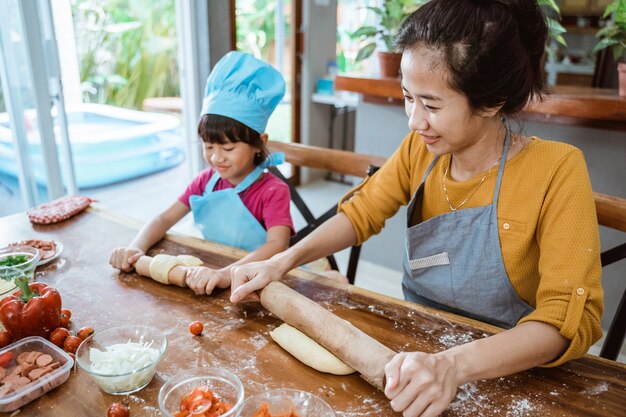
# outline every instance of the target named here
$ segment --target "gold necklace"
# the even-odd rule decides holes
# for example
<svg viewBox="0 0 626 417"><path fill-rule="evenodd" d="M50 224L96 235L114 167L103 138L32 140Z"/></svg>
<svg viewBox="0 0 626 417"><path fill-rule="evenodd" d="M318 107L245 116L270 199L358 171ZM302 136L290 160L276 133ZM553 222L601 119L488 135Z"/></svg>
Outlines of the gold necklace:
<svg viewBox="0 0 626 417"><path fill-rule="evenodd" d="M458 206L454 207L451 202L448 195L447 190L446 183L446 179L452 159L452 156L449 163L446 167L445 171L443 175L443 181L442 179L444 193L445 197L450 209L453 211L455 211L461 208L477 191L484 182L486 178L494 167L500 163L502 157L500 156L495 162L488 170L485 174L481 179L479 183L471 192Z"/></svg>

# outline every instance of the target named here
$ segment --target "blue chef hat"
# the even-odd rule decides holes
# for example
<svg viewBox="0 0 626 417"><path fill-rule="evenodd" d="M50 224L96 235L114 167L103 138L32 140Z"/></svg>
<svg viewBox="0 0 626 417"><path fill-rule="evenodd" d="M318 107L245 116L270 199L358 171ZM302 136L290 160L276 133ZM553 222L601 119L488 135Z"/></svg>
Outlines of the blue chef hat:
<svg viewBox="0 0 626 417"><path fill-rule="evenodd" d="M285 82L280 73L271 66L249 54L237 51L233 51L228 53L216 64L208 77L201 115L210 114L222 115L236 120L261 133L265 132L268 119L285 94Z"/></svg>

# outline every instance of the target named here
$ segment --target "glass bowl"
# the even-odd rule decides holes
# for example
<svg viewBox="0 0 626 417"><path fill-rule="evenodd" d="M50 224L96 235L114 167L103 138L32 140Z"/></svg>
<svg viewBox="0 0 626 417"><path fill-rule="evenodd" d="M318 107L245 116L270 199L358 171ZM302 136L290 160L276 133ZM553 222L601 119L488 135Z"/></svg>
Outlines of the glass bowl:
<svg viewBox="0 0 626 417"><path fill-rule="evenodd" d="M142 325L126 325L107 329L96 332L81 343L75 355L77 363L81 370L88 374L104 392L117 395L124 395L138 391L150 383L156 371L156 367L167 347L167 339L160 329Z"/></svg>
<svg viewBox="0 0 626 417"><path fill-rule="evenodd" d="M244 388L239 378L231 372L217 368L205 367L181 372L167 381L160 389L158 397L159 408L163 416L168 417L173 417L173 413L179 410L182 397L191 392L196 388L206 386L218 397L223 401L233 406L229 411L221 415L220 417L237 416L238 410L242 405L244 396Z"/></svg>
<svg viewBox="0 0 626 417"><path fill-rule="evenodd" d="M263 403L267 404L270 415L290 415L289 413L293 412L299 417L335 417L336 415L332 408L324 401L319 397L311 393L304 391L292 389L276 389L252 396L245 400L242 406L238 417L252 417L258 412Z"/></svg>
<svg viewBox="0 0 626 417"><path fill-rule="evenodd" d="M27 256L27 261L22 263L11 265L23 271L23 272L31 283L33 281L35 269L39 263L40 257L40 253L38 249L28 246L8 246L0 249L0 262L6 259L10 256Z"/></svg>
<svg viewBox="0 0 626 417"><path fill-rule="evenodd" d="M14 281L14 279L25 274L23 274L22 270L15 267L9 266L0 266L0 300L16 292L18 288Z"/></svg>

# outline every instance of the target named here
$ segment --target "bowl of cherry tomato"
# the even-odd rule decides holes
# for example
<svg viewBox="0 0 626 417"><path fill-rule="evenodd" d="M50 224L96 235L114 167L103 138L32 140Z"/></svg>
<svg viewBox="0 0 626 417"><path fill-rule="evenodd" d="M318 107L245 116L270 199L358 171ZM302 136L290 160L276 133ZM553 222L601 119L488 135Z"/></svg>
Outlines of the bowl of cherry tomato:
<svg viewBox="0 0 626 417"><path fill-rule="evenodd" d="M282 388L268 391L250 397L245 400L237 417L261 417L284 416L311 417L335 417L336 415L332 408L323 400L318 396L306 391Z"/></svg>
<svg viewBox="0 0 626 417"><path fill-rule="evenodd" d="M244 396L244 388L239 378L234 374L223 369L207 367L203 367L182 372L171 378L161 387L158 397L159 408L164 417L181 417L191 415L199 417L213 416L230 417L235 417L243 402Z"/></svg>

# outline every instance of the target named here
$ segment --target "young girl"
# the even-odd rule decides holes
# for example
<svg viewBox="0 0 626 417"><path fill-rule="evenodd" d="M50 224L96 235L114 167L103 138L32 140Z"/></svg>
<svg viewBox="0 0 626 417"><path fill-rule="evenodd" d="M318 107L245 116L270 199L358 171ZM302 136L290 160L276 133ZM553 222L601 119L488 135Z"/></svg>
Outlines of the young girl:
<svg viewBox="0 0 626 417"><path fill-rule="evenodd" d="M203 142L203 155L210 168L203 171L195 178L176 202L145 225L128 247L114 249L109 262L114 268L130 271L136 262L150 247L163 238L170 228L192 210L195 222L205 239L251 251L247 256L227 267L218 270L202 267L190 268L186 280L188 286L198 294L210 294L215 287L226 288L230 285L230 268L252 261L264 260L287 248L293 228L290 212L290 195L287 185L270 173L263 171L269 166L284 162L282 154L269 155L266 146L268 135L264 132L268 119L284 95L285 84L281 75L272 67L248 54L231 51L217 63L208 79L198 132Z"/></svg>

